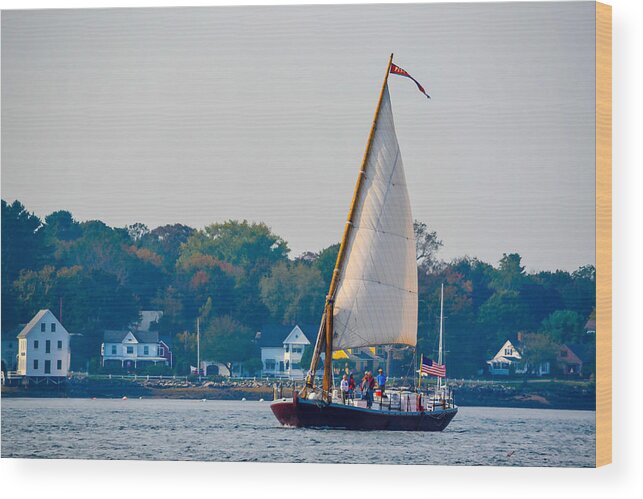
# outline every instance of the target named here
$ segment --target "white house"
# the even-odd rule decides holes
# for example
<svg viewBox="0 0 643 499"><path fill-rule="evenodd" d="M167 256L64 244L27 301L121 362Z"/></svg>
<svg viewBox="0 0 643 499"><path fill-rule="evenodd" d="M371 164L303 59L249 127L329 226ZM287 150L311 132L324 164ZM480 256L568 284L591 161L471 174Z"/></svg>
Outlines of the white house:
<svg viewBox="0 0 643 499"><path fill-rule="evenodd" d="M522 369L522 356L517 348L513 345L511 341L507 340L493 358L487 361L489 368L489 372L493 375L509 375L512 368L516 373Z"/></svg>
<svg viewBox="0 0 643 499"><path fill-rule="evenodd" d="M104 334L104 340L101 348L102 366L114 365L129 369L162 363L171 367L173 362L171 350L165 342L159 339L158 331L154 331L106 330Z"/></svg>
<svg viewBox="0 0 643 499"><path fill-rule="evenodd" d="M68 375L70 363L70 335L50 310L40 310L22 330L18 335L18 360L17 375L40 379L64 378Z"/></svg>
<svg viewBox="0 0 643 499"><path fill-rule="evenodd" d="M263 366L262 375L269 376L295 378L303 378L308 366L301 366L301 360L305 346L312 344L304 332L304 328L310 331L316 326L303 326L295 325L294 327L288 326L265 326L257 335L257 342L261 349L261 359Z"/></svg>
<svg viewBox="0 0 643 499"><path fill-rule="evenodd" d="M511 374L524 374L529 370L534 374L538 376L546 375L550 373L550 362L543 362L534 369L530 369L523 360L523 346L521 345L522 335L520 332L516 343L521 346L517 347L509 340L507 340L493 358L487 361L489 368L489 373L493 375L507 376Z"/></svg>

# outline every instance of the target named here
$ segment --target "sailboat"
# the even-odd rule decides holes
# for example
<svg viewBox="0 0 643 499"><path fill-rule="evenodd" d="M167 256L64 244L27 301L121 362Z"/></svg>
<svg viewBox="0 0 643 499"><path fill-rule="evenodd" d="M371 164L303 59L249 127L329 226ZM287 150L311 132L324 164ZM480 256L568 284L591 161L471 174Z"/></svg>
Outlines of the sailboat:
<svg viewBox="0 0 643 499"><path fill-rule="evenodd" d="M325 427L358 430L389 430L442 431L457 413L450 391L440 385L432 395L417 391L389 390L370 407L365 407L357 400L342 403L333 387L332 351L383 345L403 345L416 346L418 305L416 250L412 215L404 171L395 130L387 77L392 73L412 77L393 63L391 54L380 93L330 285L305 386L299 391L293 391L293 398L273 401L270 407L281 424L289 426L318 428ZM324 352L322 386L315 386L315 373ZM413 80L424 94L428 96L418 82Z"/></svg>

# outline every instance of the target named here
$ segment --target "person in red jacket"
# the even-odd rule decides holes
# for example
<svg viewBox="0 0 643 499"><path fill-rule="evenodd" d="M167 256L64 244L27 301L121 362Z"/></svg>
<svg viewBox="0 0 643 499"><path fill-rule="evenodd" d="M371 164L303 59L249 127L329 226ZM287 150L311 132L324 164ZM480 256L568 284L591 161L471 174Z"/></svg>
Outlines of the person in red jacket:
<svg viewBox="0 0 643 499"><path fill-rule="evenodd" d="M354 399L354 392L356 388L356 382L352 373L349 375L348 386L349 392L348 390L349 399Z"/></svg>
<svg viewBox="0 0 643 499"><path fill-rule="evenodd" d="M373 392L375 385L375 379L370 372L371 371L366 371L363 379L361 384L361 388L363 395L366 400L367 404L367 408L371 408L373 401Z"/></svg>

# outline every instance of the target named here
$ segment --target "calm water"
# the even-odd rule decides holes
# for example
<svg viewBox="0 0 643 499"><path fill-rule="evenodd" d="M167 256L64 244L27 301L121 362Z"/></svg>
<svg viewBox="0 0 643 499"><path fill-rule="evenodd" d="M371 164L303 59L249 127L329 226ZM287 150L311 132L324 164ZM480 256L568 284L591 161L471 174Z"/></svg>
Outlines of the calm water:
<svg viewBox="0 0 643 499"><path fill-rule="evenodd" d="M180 460L351 463L547 466L593 467L595 451L595 412L492 408L463 408L445 431L440 433L392 432L360 432L282 428L273 416L268 402L167 400L13 399L2 398L2 457L40 458Z"/></svg>

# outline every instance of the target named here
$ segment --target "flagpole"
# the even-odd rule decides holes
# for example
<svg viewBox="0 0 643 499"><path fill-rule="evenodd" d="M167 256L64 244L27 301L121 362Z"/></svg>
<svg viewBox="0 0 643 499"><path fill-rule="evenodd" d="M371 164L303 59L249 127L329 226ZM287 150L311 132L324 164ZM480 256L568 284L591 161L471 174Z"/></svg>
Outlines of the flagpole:
<svg viewBox="0 0 643 499"><path fill-rule="evenodd" d="M439 340L438 363L440 366L444 363L442 361L443 353L443 344L442 346L443 338L443 302L444 286L442 282L441 287L441 296L440 317ZM438 381L437 386L438 392L441 388L441 378L442 377L438 376Z"/></svg>
<svg viewBox="0 0 643 499"><path fill-rule="evenodd" d="M200 367L200 321L198 317L197 316L196 326L197 332L196 330L197 348L197 374L199 381L201 376Z"/></svg>
<svg viewBox="0 0 643 499"><path fill-rule="evenodd" d="M418 392L420 391L421 387L422 372L423 358L423 352L421 355L419 370L418 390Z"/></svg>

